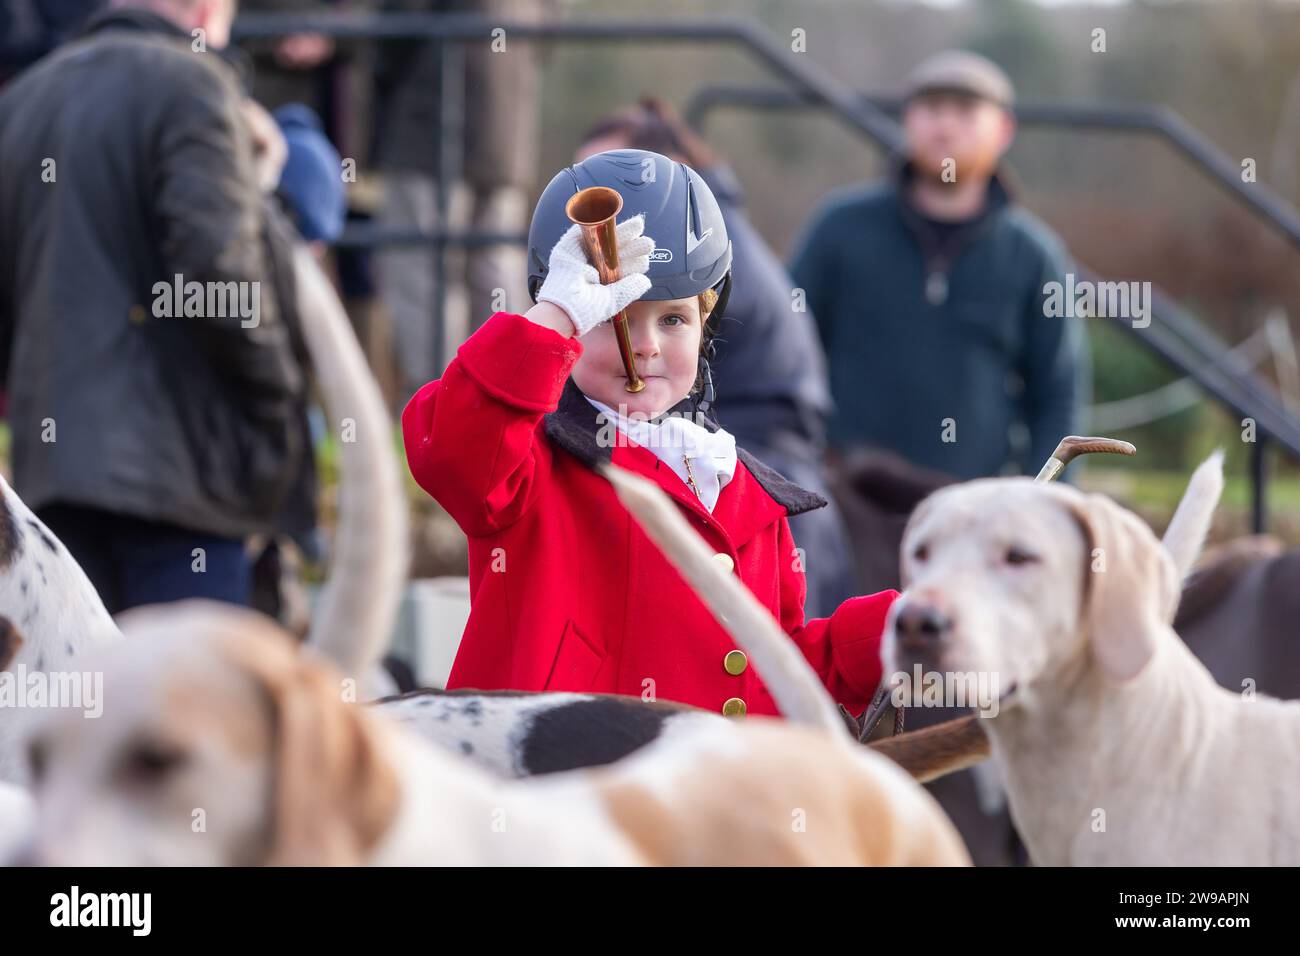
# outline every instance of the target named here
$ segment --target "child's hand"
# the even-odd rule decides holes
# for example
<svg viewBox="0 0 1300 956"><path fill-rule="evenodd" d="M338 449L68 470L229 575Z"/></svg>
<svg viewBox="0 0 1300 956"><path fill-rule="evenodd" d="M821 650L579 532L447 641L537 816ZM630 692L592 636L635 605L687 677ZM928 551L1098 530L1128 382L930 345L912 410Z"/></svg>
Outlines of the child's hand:
<svg viewBox="0 0 1300 956"><path fill-rule="evenodd" d="M654 240L643 235L644 217L636 216L618 225L616 231L622 279L602 286L596 268L589 264L582 246L580 226L574 224L551 251L546 277L537 295L538 302L549 301L565 311L579 336L615 315L646 292L652 284L647 276L650 255L654 248Z"/></svg>

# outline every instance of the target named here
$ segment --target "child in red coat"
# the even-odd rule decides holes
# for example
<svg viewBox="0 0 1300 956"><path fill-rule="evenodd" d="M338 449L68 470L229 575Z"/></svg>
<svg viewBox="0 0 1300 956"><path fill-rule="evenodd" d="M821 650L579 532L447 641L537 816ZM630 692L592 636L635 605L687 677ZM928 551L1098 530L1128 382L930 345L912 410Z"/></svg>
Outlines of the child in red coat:
<svg viewBox="0 0 1300 956"><path fill-rule="evenodd" d="M777 714L763 682L695 594L630 516L594 466L608 460L657 482L676 502L728 571L734 571L780 622L836 699L854 714L866 708L880 680L879 643L893 591L847 600L828 618L805 622L803 556L796 548L786 518L826 504L750 457L707 413L698 393L711 389L706 356L711 317L721 314L729 290L731 248L715 199L690 168L644 150L617 150L598 154L558 174L540 198L530 231L530 287L537 303L524 315L497 312L463 344L443 376L416 392L403 413L404 439L412 475L455 519L468 537L472 610L447 686L614 693L682 702L729 714ZM609 186L624 196L624 217L617 229L623 279L602 286L564 214L564 204L579 188ZM611 321L624 307L643 391L631 394Z"/></svg>

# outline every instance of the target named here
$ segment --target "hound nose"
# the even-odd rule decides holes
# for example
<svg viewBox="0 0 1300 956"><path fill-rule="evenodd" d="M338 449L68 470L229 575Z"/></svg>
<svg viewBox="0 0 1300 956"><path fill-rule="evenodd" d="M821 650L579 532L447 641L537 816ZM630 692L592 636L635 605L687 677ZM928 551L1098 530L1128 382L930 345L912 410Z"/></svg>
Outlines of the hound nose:
<svg viewBox="0 0 1300 956"><path fill-rule="evenodd" d="M906 650L914 652L932 651L951 632L953 625L952 618L935 605L923 602L909 602L899 613L895 621L895 628L901 646Z"/></svg>

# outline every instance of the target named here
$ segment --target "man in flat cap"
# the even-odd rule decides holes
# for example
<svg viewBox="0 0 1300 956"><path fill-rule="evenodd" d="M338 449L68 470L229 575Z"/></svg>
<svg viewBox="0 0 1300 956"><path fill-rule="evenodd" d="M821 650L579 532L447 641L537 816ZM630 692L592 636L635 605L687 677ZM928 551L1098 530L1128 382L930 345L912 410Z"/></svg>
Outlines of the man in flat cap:
<svg viewBox="0 0 1300 956"><path fill-rule="evenodd" d="M1045 284L1062 280L1068 267L1063 244L1047 226L1013 201L1001 162L1015 135L1012 83L997 65L970 52L946 51L923 61L907 78L902 118L907 147L886 181L837 193L824 205L798 241L791 271L814 315L828 354L835 413L830 424L830 442L841 450L866 445L890 450L917 464L961 479L1037 469L1064 435L1075 432L1088 377L1080 322L1044 315Z"/></svg>

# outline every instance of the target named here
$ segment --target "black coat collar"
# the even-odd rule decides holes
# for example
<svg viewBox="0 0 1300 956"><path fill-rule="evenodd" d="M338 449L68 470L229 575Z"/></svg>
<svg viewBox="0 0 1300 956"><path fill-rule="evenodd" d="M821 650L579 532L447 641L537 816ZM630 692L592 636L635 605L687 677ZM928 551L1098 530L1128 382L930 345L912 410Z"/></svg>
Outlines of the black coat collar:
<svg viewBox="0 0 1300 956"><path fill-rule="evenodd" d="M544 416L544 430L549 440L590 468L611 461L612 449L598 441L603 414L590 403L570 378L565 385L556 410ZM795 484L761 462L743 448L737 447L737 456L771 498L786 509L787 515L792 516L823 507L828 503L824 498ZM685 399L664 414L691 412L694 406L690 399ZM720 425L706 414L697 419L710 431L717 431Z"/></svg>

